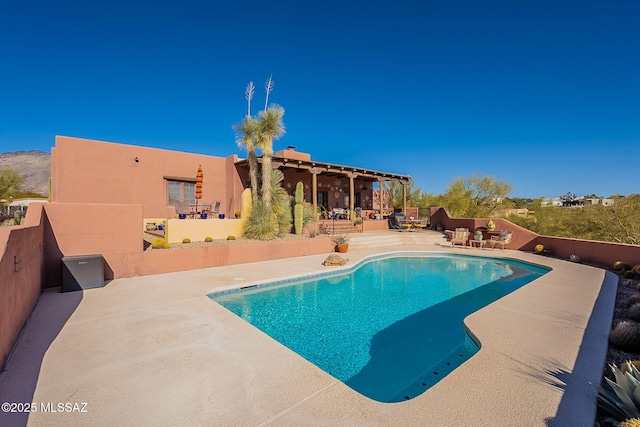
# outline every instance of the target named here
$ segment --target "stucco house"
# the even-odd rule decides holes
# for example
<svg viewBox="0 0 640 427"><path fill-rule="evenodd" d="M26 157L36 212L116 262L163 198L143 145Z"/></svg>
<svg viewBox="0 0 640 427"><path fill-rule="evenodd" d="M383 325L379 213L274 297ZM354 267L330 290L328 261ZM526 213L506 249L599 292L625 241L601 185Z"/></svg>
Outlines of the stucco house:
<svg viewBox="0 0 640 427"><path fill-rule="evenodd" d="M51 165L52 180L51 199L53 203L92 203L141 205L144 218L174 218L180 206L195 206L196 202L194 198L197 167L201 166L204 174L203 197L198 203L207 206L214 206L219 201L219 212L231 217L235 211L241 209L241 192L250 186L248 161L235 154L225 157L204 155L68 137L58 136L52 152ZM374 188L387 180L407 184L411 178L407 175L375 171L364 168L340 165L312 160L310 154L297 151L290 146L275 153L273 157L273 167L281 170L284 174L283 187L292 195L298 182L304 182L305 200L328 212L334 209L368 210L381 209Z"/></svg>

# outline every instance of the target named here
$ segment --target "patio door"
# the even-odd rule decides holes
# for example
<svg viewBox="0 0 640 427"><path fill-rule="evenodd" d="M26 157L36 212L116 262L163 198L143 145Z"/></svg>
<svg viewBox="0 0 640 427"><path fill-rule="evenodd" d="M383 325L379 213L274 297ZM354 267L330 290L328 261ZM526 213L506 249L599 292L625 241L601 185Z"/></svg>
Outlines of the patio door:
<svg viewBox="0 0 640 427"><path fill-rule="evenodd" d="M318 200L318 206L322 206L327 212L329 210L328 193L328 192L319 191L317 194Z"/></svg>

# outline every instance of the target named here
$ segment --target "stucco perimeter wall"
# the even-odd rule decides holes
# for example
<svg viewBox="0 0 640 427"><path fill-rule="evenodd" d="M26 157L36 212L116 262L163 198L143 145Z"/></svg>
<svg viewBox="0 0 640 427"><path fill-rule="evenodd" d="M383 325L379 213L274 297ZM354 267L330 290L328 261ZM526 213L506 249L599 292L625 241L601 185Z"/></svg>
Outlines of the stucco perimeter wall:
<svg viewBox="0 0 640 427"><path fill-rule="evenodd" d="M498 218L494 220L497 230L513 230L512 242L505 248L529 251L534 251L534 246L541 243L552 256L568 259L573 254L580 256L586 262L611 267L615 261L623 261L632 265L640 264L640 246L626 244L547 236L541 236L529 230L525 229L506 220ZM470 230L486 226L487 219L452 218L446 208L431 208L431 226L443 225L444 229L453 230L457 227L464 227Z"/></svg>
<svg viewBox="0 0 640 427"><path fill-rule="evenodd" d="M40 221L42 210L42 204L32 204L28 210L24 226L0 227L0 370L2 369L21 330L36 305L41 289L43 250L43 229Z"/></svg>
<svg viewBox="0 0 640 427"><path fill-rule="evenodd" d="M431 225L434 228L441 224L444 230L455 230L455 228L467 228L472 232L478 228L485 227L490 218L452 218L446 208L431 208ZM533 250L540 235L501 218L491 218L496 224L496 230L508 230L513 231L511 242L505 246L506 249L529 250Z"/></svg>
<svg viewBox="0 0 640 427"><path fill-rule="evenodd" d="M140 275L147 275L179 271L264 261L333 252L335 245L329 237L318 237L313 239L275 241L248 243L185 249L170 249L146 251L141 254L139 266L141 266Z"/></svg>
<svg viewBox="0 0 640 427"><path fill-rule="evenodd" d="M62 272L61 257L66 256L100 254L105 258L105 280L196 269L332 252L335 244L328 238L276 241L182 249L162 249L144 250L140 225L143 221L141 205L75 204L51 203L43 206L46 214L43 218L45 287L56 287L61 285ZM176 227L214 226L207 233L215 234L216 226L225 239L233 229L225 227L240 227L241 219L179 220L170 219L167 228L178 234L180 243L183 237L189 237L192 241L203 240L192 236L182 236Z"/></svg>
<svg viewBox="0 0 640 427"><path fill-rule="evenodd" d="M640 246L627 244L595 241L547 236L539 236L536 242L541 244L549 251L551 255L563 258L568 258L573 254L580 256L583 261L604 266L611 268L616 261L624 261L632 266L640 264Z"/></svg>
<svg viewBox="0 0 640 427"><path fill-rule="evenodd" d="M235 209L239 209L239 196L242 190L236 171L229 166L237 157L226 158L189 153L61 136L56 136L56 146L52 150L51 166L52 182L51 194L53 202L68 203L86 203L131 204L142 205L144 217L174 217L175 209L168 205L167 179L174 178L195 179L198 167L202 165L204 176L202 202L214 204L218 199L221 203L220 212L231 216Z"/></svg>
<svg viewBox="0 0 640 427"><path fill-rule="evenodd" d="M61 257L68 256L100 254L105 258L105 280L121 277L130 277L136 271L136 267L129 264L128 257L133 254L142 252L143 244L140 226L143 220L141 205L120 205L65 203L51 203L45 205L44 232L44 255L45 287L56 287L61 285L62 270Z"/></svg>

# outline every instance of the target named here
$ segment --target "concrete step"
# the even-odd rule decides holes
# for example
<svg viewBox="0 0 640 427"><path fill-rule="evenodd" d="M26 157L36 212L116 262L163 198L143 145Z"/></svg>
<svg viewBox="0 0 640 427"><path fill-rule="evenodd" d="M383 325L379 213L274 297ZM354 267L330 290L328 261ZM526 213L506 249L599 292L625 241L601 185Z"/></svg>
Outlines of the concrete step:
<svg viewBox="0 0 640 427"><path fill-rule="evenodd" d="M383 247L407 245L413 244L424 245L432 245L437 242L444 242L445 240L442 233L427 231L406 232L392 231L387 232L365 233L350 236L349 246L354 249L361 248Z"/></svg>

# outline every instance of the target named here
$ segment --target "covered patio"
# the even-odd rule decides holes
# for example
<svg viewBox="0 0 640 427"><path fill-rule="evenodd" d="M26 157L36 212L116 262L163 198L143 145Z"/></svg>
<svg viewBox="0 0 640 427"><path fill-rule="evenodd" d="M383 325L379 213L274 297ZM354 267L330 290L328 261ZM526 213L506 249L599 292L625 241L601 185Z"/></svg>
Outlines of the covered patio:
<svg viewBox="0 0 640 427"><path fill-rule="evenodd" d="M283 150L276 152L272 159L273 167L281 170L284 174L283 186L289 194L293 194L297 182L303 182L305 191L305 201L312 203L315 212L319 209L328 217L335 215L343 219L351 219L371 213L380 215L377 219L382 219L386 209L383 192L373 189L376 182L379 189L384 187L384 182L398 182L402 184L404 197L403 212L406 211L406 187L412 178L408 175L383 172L357 167L315 161L311 159L310 154L296 151L294 147L290 146ZM247 159L237 160L235 165L245 186L250 187L248 172L249 168ZM258 156L258 162L262 162L262 158Z"/></svg>

